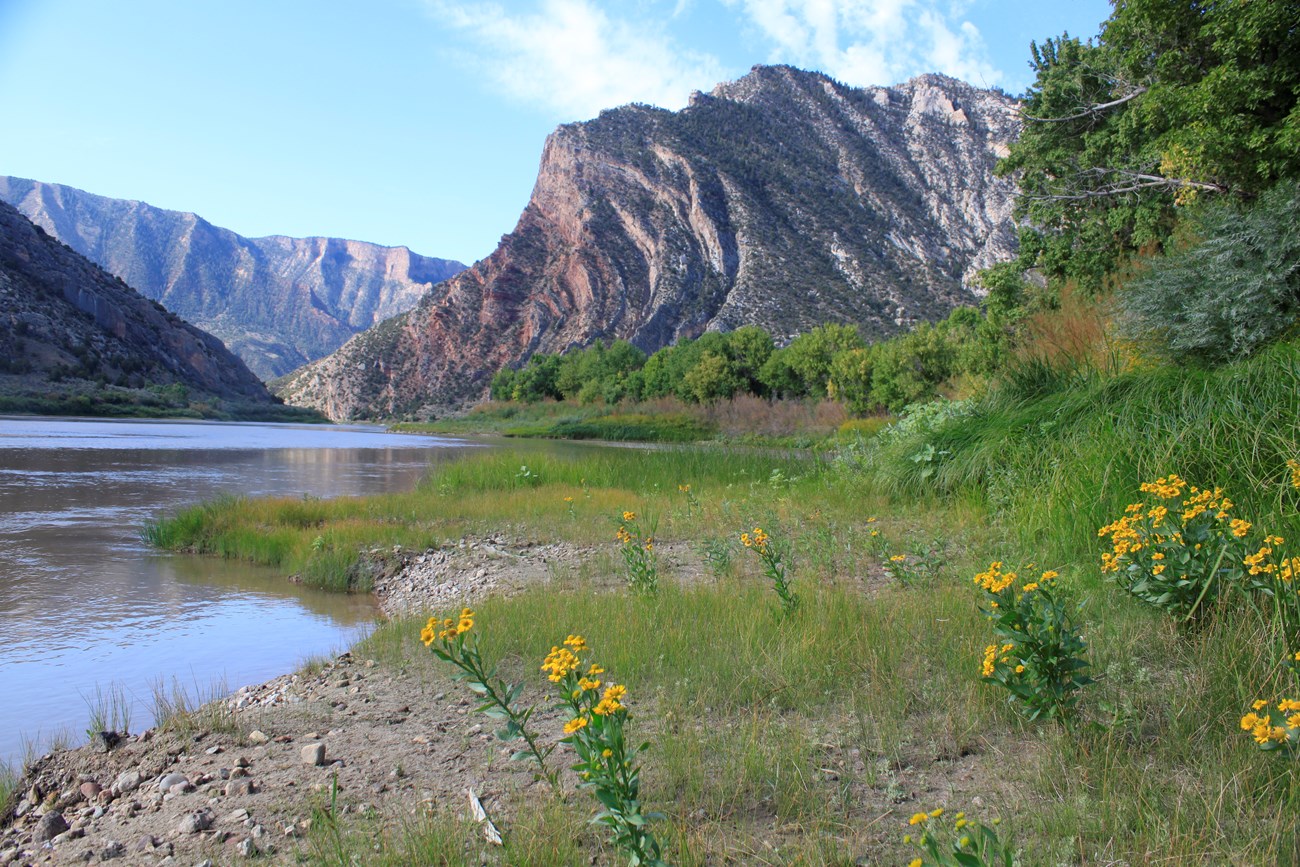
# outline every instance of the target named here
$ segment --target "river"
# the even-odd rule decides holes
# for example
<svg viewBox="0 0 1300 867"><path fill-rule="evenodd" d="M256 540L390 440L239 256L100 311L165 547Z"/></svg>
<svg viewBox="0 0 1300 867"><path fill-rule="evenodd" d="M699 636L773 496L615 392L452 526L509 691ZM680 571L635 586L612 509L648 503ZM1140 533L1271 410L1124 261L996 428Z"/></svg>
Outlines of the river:
<svg viewBox="0 0 1300 867"><path fill-rule="evenodd" d="M392 434L376 427L0 417L0 760L11 762L57 738L81 744L95 698L115 691L130 703L130 730L148 728L154 687L179 685L195 697L249 685L292 670L311 656L339 651L366 634L377 614L370 597L324 593L292 585L278 572L241 563L156 552L140 541L139 530L150 519L225 493L330 497L401 490L413 487L433 461L456 459L474 446L456 440Z"/></svg>

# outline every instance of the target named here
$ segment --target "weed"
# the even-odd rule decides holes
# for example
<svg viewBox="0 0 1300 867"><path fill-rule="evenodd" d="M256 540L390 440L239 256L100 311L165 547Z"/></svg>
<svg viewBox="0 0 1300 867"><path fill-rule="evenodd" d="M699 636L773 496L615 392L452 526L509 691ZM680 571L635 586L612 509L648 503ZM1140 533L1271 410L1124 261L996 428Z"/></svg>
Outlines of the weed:
<svg viewBox="0 0 1300 867"><path fill-rule="evenodd" d="M918 851L919 856L910 862L910 867L999 867L1014 867L1020 863L1016 857L1015 848L1010 839L1000 837L997 831L1000 820L994 819L992 826L970 819L962 812L955 813L951 828L947 827L943 808L936 808L928 813L919 811L910 818L909 823L915 830L904 837L904 841Z"/></svg>
<svg viewBox="0 0 1300 867"><path fill-rule="evenodd" d="M512 760L534 760L540 775L548 781L554 791L559 792L558 775L546 762L554 747L540 748L537 734L526 728L536 708L531 706L522 709L518 707L518 700L523 690L523 683L513 684L497 678L495 668L485 668L478 645L478 633L466 638L474 627L474 611L465 607L457 619L430 617L421 633L421 641L440 659L459 669L454 679L464 682L469 689L486 701L474 710L505 724L495 733L498 740L508 743L523 739L527 747L512 754Z"/></svg>
<svg viewBox="0 0 1300 867"><path fill-rule="evenodd" d="M627 693L626 686L613 683L605 684L598 678L606 670L593 661L583 674L581 656L589 647L581 636L569 635L561 647L553 647L541 667L556 685L561 705L567 707L571 717L564 727L565 737L561 742L571 745L580 760L574 767L579 775L581 788L589 790L603 808L592 821L610 828L613 843L627 855L630 865L662 866L660 846L647 826L647 822L664 818L658 814L642 812L640 800L641 767L634 763L635 758L649 748L648 742L631 748L626 741L625 728L630 715L624 703Z"/></svg>

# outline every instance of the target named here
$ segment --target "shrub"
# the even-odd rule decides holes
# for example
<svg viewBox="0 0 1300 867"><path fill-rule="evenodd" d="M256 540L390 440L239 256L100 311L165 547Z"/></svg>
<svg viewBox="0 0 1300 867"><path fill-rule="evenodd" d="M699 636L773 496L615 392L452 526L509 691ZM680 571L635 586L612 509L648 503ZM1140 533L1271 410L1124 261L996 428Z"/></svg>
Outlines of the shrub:
<svg viewBox="0 0 1300 867"><path fill-rule="evenodd" d="M1120 297L1126 316L1122 329L1132 336L1148 339L1173 359L1189 358L1206 363L1220 363L1250 355L1269 342L1293 329L1300 314L1300 186L1286 183L1263 195L1254 207L1244 212L1224 204L1206 211L1198 228L1203 240L1174 252L1154 263L1150 271L1132 282Z"/></svg>

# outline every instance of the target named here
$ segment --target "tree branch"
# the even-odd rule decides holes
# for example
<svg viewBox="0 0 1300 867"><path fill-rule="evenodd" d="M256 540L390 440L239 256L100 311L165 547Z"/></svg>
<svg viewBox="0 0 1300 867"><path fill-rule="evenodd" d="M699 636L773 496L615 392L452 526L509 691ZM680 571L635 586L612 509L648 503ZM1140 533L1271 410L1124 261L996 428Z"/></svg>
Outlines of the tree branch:
<svg viewBox="0 0 1300 867"><path fill-rule="evenodd" d="M1128 102L1147 91L1147 86L1140 86L1129 93L1119 98L1106 103L1095 104L1078 113L1069 116L1056 118L1048 118L1031 116L1020 112L1022 120L1047 123L1062 123L1095 115Z"/></svg>
<svg viewBox="0 0 1300 867"><path fill-rule="evenodd" d="M1026 198L1044 201L1081 201L1115 196L1150 189L1196 189L1219 193L1228 192L1228 186L1221 184L1195 181L1187 179L1172 178L1120 169L1111 169L1096 167L1079 173L1083 176L1094 176L1098 177L1119 176L1130 182L1124 185L1114 184L1068 193L1042 194L1024 193Z"/></svg>

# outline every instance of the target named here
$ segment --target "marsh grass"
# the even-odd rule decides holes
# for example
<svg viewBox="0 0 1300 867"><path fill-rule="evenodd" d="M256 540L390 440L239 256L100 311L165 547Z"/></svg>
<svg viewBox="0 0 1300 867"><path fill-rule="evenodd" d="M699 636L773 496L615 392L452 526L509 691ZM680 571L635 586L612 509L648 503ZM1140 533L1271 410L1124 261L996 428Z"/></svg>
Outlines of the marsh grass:
<svg viewBox="0 0 1300 867"><path fill-rule="evenodd" d="M585 544L610 541L613 532L597 515L654 505L653 512L671 513L680 483L720 492L738 501L769 500L774 492L787 496L813 486L818 465L786 454L722 448L665 448L661 449L589 449L560 455L502 449L435 467L415 491L385 496L331 499L271 498L252 500L236 497L220 498L147 524L142 536L156 547L251 561L297 574L305 584L336 590L368 590L377 558L396 547L423 550L471 533L494 534L505 529L521 535L555 537ZM707 522L705 516L682 517L676 530L686 532ZM566 511L564 497L573 496L574 520L556 521ZM772 479L785 480L780 490L773 489ZM801 471L804 481L789 483Z"/></svg>

